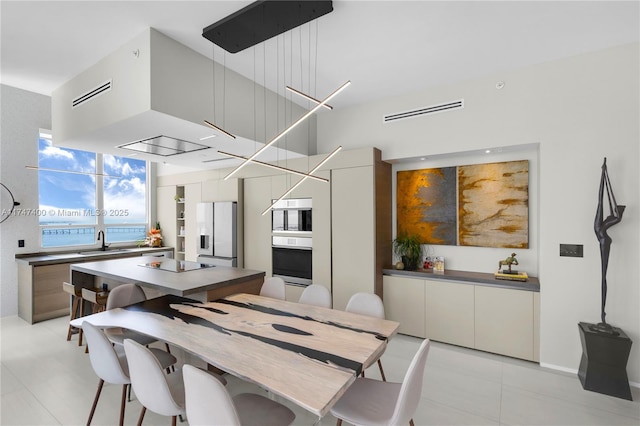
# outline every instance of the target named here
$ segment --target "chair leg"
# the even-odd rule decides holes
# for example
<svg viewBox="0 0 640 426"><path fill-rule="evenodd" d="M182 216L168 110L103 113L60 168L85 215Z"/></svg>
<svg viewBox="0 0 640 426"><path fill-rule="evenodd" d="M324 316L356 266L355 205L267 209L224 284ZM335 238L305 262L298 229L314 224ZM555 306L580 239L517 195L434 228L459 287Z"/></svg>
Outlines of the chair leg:
<svg viewBox="0 0 640 426"><path fill-rule="evenodd" d="M337 419L337 421L336 426L341 426L342 424L342 419Z"/></svg>
<svg viewBox="0 0 640 426"><path fill-rule="evenodd" d="M176 420L177 416L172 416L171 425L172 426L176 426Z"/></svg>
<svg viewBox="0 0 640 426"><path fill-rule="evenodd" d="M78 297L74 296L73 297L73 301L71 311L71 320L72 320L78 317L78 313L77 313L79 306L79 301ZM68 328L67 341L70 341L73 327L70 324Z"/></svg>
<svg viewBox="0 0 640 426"><path fill-rule="evenodd" d="M80 301L80 312L79 317L84 316L85 310L85 301L86 300L82 299ZM78 346L82 346L83 335L83 331L81 326L79 330L79 335Z"/></svg>
<svg viewBox="0 0 640 426"><path fill-rule="evenodd" d="M414 425L413 419L410 419L409 425L411 426L415 426Z"/></svg>
<svg viewBox="0 0 640 426"><path fill-rule="evenodd" d="M377 362L380 370L382 380L386 382L386 378L384 372L380 359L379 358Z"/></svg>
<svg viewBox="0 0 640 426"><path fill-rule="evenodd" d="M87 422L87 426L90 426L97 405L101 392L104 382L104 380L100 379L92 407Z"/></svg>
<svg viewBox="0 0 640 426"><path fill-rule="evenodd" d="M120 415L119 426L123 426L124 424L125 407L126 403L126 396L128 384L124 384L122 389L121 406Z"/></svg>
<svg viewBox="0 0 640 426"><path fill-rule="evenodd" d="M165 342L165 346L166 350L170 355L171 353L170 348L168 344L168 343ZM174 365L171 365L170 368L171 368L171 372L175 372L175 368Z"/></svg>
<svg viewBox="0 0 640 426"><path fill-rule="evenodd" d="M143 419L146 412L146 407L143 406L141 411L140 414L138 421L137 426L141 426L142 424Z"/></svg>

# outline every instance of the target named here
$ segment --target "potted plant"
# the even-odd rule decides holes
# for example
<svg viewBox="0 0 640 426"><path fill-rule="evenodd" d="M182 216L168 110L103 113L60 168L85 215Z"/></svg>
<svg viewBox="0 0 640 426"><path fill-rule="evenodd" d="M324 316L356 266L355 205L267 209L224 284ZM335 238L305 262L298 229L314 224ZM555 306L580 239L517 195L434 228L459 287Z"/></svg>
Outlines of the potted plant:
<svg viewBox="0 0 640 426"><path fill-rule="evenodd" d="M404 269L409 270L416 270L422 257L422 246L419 237L416 235L405 234L407 235L398 236L393 242L393 249L395 254L400 257L404 265Z"/></svg>

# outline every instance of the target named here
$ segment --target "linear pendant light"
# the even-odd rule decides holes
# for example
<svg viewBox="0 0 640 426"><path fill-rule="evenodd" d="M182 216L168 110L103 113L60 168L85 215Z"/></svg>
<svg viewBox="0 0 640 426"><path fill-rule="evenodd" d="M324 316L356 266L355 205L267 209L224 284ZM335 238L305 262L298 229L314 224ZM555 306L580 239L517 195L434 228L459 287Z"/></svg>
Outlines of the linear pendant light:
<svg viewBox="0 0 640 426"><path fill-rule="evenodd" d="M231 177L250 162L251 162L261 153L280 139L323 106L334 97L351 84L351 81L347 81L314 107L287 128L280 133L269 142L229 173L224 178L225 181Z"/></svg>
<svg viewBox="0 0 640 426"><path fill-rule="evenodd" d="M219 131L227 136L231 138L236 139L236 136L228 132L212 123L207 120L204 120L204 123L216 130Z"/></svg>
<svg viewBox="0 0 640 426"><path fill-rule="evenodd" d="M272 168L278 170L283 171L312 179L326 183L330 180L302 172L296 170L283 167L277 165L256 160L252 160L253 163ZM221 151L217 151L219 154L239 159L247 160L247 157ZM207 160L203 162L208 162Z"/></svg>
<svg viewBox="0 0 640 426"><path fill-rule="evenodd" d="M68 173L72 174L87 175L100 176L114 178L122 178L122 176L110 175L102 173L88 172L73 171L69 170L58 169L38 167L38 166L25 165L26 169L42 171L48 171Z"/></svg>
<svg viewBox="0 0 640 426"><path fill-rule="evenodd" d="M286 86L286 89L293 93L294 93L304 98L317 104L319 104L321 101L314 98L309 95L291 87L292 86ZM333 106L326 104L322 105L327 109L329 110L333 110Z"/></svg>
<svg viewBox="0 0 640 426"><path fill-rule="evenodd" d="M270 211L274 206L306 180L310 176L306 176L299 180L299 181L283 194L265 210L263 211L262 215L264 215ZM342 149L342 146L338 146L335 150L330 153L327 157L312 169L309 173L311 175L321 167L336 154Z"/></svg>

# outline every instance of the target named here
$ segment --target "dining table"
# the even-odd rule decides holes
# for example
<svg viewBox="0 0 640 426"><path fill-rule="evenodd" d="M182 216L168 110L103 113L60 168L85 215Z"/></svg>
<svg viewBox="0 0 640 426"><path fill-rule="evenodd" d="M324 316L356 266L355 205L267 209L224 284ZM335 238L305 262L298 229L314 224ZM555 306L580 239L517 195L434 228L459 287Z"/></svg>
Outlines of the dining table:
<svg viewBox="0 0 640 426"><path fill-rule="evenodd" d="M385 350L389 339L398 331L399 323L348 312L270 298L252 294L239 293L206 303L175 295L166 295L122 308L113 309L71 320L71 326L78 327L85 321L102 328L123 327L168 343L196 356L215 368L257 385L296 404L322 419L361 373L376 361Z"/></svg>

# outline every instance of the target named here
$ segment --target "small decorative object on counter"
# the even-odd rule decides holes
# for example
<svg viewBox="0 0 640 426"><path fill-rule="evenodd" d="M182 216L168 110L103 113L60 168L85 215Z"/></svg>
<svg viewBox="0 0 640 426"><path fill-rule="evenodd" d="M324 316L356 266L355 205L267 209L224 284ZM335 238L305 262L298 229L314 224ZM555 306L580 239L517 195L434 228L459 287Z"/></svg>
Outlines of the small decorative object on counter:
<svg viewBox="0 0 640 426"><path fill-rule="evenodd" d="M516 258L516 253L512 253L511 256L508 257L504 260L500 260L499 263L499 269L498 267L499 273L502 266L506 266L509 268L507 269L503 269L502 272L504 274L512 274L517 275L519 271L512 271L511 266L513 265L517 265L519 264Z"/></svg>
<svg viewBox="0 0 640 426"><path fill-rule="evenodd" d="M162 238L161 231L159 222L156 222L156 227L152 229L148 232L144 244L150 247L162 247Z"/></svg>
<svg viewBox="0 0 640 426"><path fill-rule="evenodd" d="M393 242L393 249L396 256L400 257L405 269L408 270L414 270L418 268L420 261L422 257L423 251L419 236L406 234L397 237Z"/></svg>
<svg viewBox="0 0 640 426"><path fill-rule="evenodd" d="M445 270L445 260L443 256L435 256L437 257L433 257L433 271L443 273Z"/></svg>
<svg viewBox="0 0 640 426"><path fill-rule="evenodd" d="M403 262L400 261L395 264L395 268L398 270L402 270L404 269L404 265Z"/></svg>
<svg viewBox="0 0 640 426"><path fill-rule="evenodd" d="M423 269L433 269L433 259L431 256L427 256L425 259L423 266Z"/></svg>

